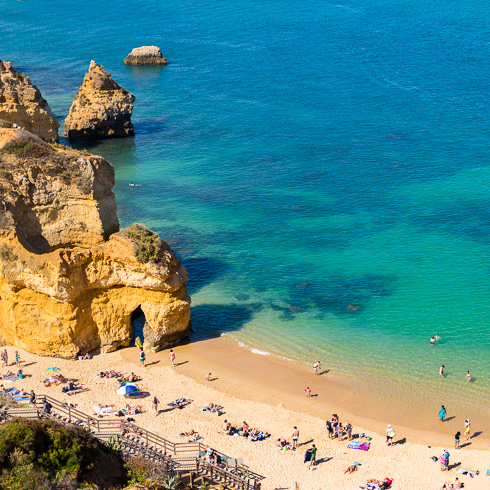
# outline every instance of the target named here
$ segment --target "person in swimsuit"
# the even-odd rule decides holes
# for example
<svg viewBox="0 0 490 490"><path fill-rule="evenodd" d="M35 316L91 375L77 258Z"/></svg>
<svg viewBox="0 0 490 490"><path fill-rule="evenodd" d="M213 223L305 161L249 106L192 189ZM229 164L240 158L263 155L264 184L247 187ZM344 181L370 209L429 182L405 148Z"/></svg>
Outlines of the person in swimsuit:
<svg viewBox="0 0 490 490"><path fill-rule="evenodd" d="M470 432L471 434L471 426L470 419L466 419L465 422L465 440L469 440L471 437Z"/></svg>
<svg viewBox="0 0 490 490"><path fill-rule="evenodd" d="M158 407L159 401L157 397L155 395L152 401L152 405L154 409L156 415L158 415Z"/></svg>
<svg viewBox="0 0 490 490"><path fill-rule="evenodd" d="M317 361L313 366L314 373L315 375L319 375L319 370L320 372L321 366L320 361Z"/></svg>
<svg viewBox="0 0 490 490"><path fill-rule="evenodd" d="M434 345L436 340L435 337L431 337L430 342L433 346Z"/></svg>
<svg viewBox="0 0 490 490"><path fill-rule="evenodd" d="M298 445L299 433L300 435L299 431L295 425L292 435L293 447L296 448L297 448Z"/></svg>
<svg viewBox="0 0 490 490"><path fill-rule="evenodd" d="M455 435L455 449L459 449L460 447L459 448L461 433L459 430Z"/></svg>
<svg viewBox="0 0 490 490"><path fill-rule="evenodd" d="M174 349L171 349L169 354L169 358L173 368L175 367L174 363L175 359L175 354L173 350Z"/></svg>
<svg viewBox="0 0 490 490"><path fill-rule="evenodd" d="M311 390L308 386L305 390L306 397L310 397L311 395Z"/></svg>
<svg viewBox="0 0 490 490"><path fill-rule="evenodd" d="M145 367L145 362L146 356L142 348L141 350L140 348L139 359L143 367Z"/></svg>
<svg viewBox="0 0 490 490"><path fill-rule="evenodd" d="M446 417L446 410L443 404L440 409L439 417L440 421L444 422L444 421Z"/></svg>
<svg viewBox="0 0 490 490"><path fill-rule="evenodd" d="M471 382L471 375L469 371L468 370L466 376L467 382Z"/></svg>
<svg viewBox="0 0 490 490"><path fill-rule="evenodd" d="M444 373L445 365L442 365L440 368L439 373L441 377L444 377Z"/></svg>

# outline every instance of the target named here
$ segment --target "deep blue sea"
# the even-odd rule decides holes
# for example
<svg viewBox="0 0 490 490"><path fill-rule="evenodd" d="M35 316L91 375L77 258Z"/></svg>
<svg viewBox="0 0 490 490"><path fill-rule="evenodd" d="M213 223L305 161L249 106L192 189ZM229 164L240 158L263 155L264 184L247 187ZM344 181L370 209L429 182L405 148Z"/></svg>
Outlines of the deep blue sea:
<svg viewBox="0 0 490 490"><path fill-rule="evenodd" d="M189 271L196 337L227 334L250 347L312 364L318 358L334 372L377 380L384 378L430 390L444 390L465 400L488 400L490 339L490 148L490 4L425 0L384 0L332 1L264 0L128 1L0 0L0 56L31 77L62 122L92 58L105 66L114 79L137 96L133 115L136 137L91 144L90 150L103 156L116 167L116 194L121 225L144 221L170 243ZM122 61L134 46L158 44L169 61L168 67L128 67ZM442 384L437 375L440 364L446 364L447 377ZM443 339L433 347L428 339L438 332ZM475 379L469 386L464 379L468 368Z"/></svg>

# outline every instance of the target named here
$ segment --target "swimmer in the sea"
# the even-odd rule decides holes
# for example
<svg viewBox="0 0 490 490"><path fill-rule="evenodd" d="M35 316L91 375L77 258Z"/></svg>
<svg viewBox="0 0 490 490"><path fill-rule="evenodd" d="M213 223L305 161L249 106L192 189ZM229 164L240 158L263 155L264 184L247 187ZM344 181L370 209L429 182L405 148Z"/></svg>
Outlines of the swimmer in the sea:
<svg viewBox="0 0 490 490"><path fill-rule="evenodd" d="M430 342L431 344L435 344L436 339L434 338L436 337L431 337Z"/></svg>

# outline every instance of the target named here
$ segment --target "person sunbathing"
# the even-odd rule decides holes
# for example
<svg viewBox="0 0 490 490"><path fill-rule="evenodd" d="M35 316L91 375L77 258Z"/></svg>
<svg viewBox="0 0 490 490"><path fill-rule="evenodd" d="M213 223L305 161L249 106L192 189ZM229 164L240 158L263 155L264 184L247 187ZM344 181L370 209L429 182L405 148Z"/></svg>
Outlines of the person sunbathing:
<svg viewBox="0 0 490 490"><path fill-rule="evenodd" d="M212 403L211 402L208 406L204 407L204 410L207 411L212 412L214 413L222 410L223 408L222 406Z"/></svg>
<svg viewBox="0 0 490 490"><path fill-rule="evenodd" d="M143 412L142 406L140 405L138 405L134 407L132 407L128 404L127 403L125 410L125 415L134 415L139 414Z"/></svg>
<svg viewBox="0 0 490 490"><path fill-rule="evenodd" d="M359 466L355 464L351 464L353 465L348 466L344 472L344 474L347 473L352 473L356 471L357 471L358 467Z"/></svg>

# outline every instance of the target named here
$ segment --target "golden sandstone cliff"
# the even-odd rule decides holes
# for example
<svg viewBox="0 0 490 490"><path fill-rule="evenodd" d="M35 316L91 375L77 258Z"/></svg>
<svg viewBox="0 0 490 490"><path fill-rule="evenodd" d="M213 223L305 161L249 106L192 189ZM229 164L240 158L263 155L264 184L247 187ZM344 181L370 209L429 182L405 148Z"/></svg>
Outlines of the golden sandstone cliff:
<svg viewBox="0 0 490 490"><path fill-rule="evenodd" d="M59 145L52 146L24 130L0 128L0 340L38 354L72 357L78 353L100 348L104 353L129 344L133 338L132 315L140 306L145 315L144 348L155 351L187 335L190 330L190 299L186 289L187 272L166 243L141 224L119 231L115 200L112 190L114 183L114 169L102 157L79 152Z"/></svg>
<svg viewBox="0 0 490 490"><path fill-rule="evenodd" d="M58 141L58 129L60 125L54 117L48 104L37 88L26 75L19 73L15 70L10 62L5 62L0 60L0 119L11 124L15 124L33 133L47 141Z"/></svg>
<svg viewBox="0 0 490 490"><path fill-rule="evenodd" d="M91 61L88 71L76 95L64 124L64 135L74 141L112 138L130 136L134 135L134 129L131 121L131 117L135 96L117 84L101 65Z"/></svg>

